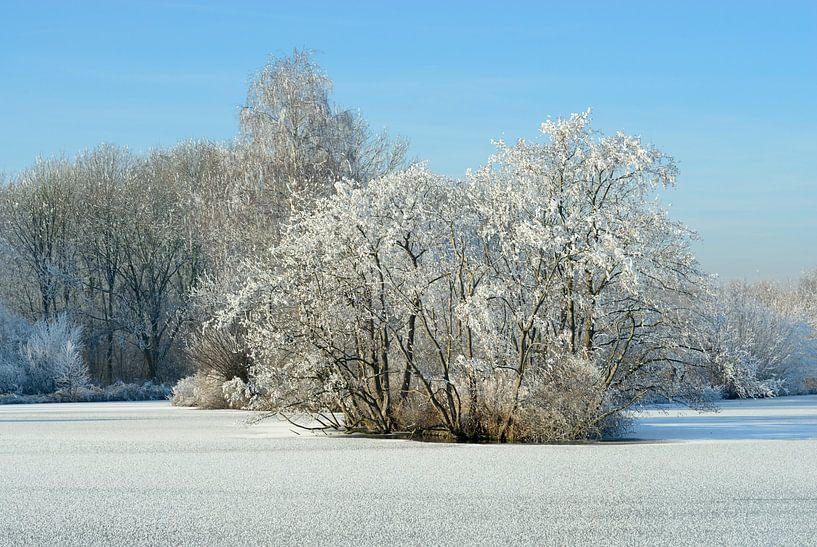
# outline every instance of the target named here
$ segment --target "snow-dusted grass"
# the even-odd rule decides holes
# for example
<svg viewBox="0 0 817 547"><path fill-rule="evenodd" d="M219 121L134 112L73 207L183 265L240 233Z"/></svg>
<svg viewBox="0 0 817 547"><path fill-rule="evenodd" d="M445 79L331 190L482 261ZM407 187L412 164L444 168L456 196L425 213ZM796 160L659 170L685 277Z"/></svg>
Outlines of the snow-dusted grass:
<svg viewBox="0 0 817 547"><path fill-rule="evenodd" d="M293 544L361 545L370 544L810 544L817 535L817 465L817 429L805 423L814 418L817 396L728 403L720 414L700 414L672 409L669 414L647 413L634 431L645 439L648 428L669 433L665 438L699 439L697 418L721 434L707 442L652 442L563 445L487 445L426 443L293 432L291 425L276 419L248 426L251 412L171 407L168 402L48 404L0 407L0 544L120 545ZM788 434L757 441L752 435L754 424L785 419L801 423ZM728 434L729 423L739 423L743 428Z"/></svg>

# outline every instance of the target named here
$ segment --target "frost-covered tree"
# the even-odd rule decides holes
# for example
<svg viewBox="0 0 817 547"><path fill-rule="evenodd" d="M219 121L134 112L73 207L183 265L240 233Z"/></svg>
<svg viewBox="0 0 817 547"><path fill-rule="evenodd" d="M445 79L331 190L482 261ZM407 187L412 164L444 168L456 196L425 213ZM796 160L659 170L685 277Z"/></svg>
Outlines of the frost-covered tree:
<svg viewBox="0 0 817 547"><path fill-rule="evenodd" d="M718 289L713 299L703 306L705 320L701 325L701 333L698 341L713 376L711 382L728 397L766 397L788 393L799 393L809 389L806 384L810 378L817 377L817 341L814 330L808 323L808 298L802 294L803 285L795 286L760 282L755 284L731 283Z"/></svg>
<svg viewBox="0 0 817 547"><path fill-rule="evenodd" d="M220 149L216 177L191 191L191 209L198 211L194 217L205 243L205 253L208 259L202 276L193 293L193 321L187 338L188 356L197 370L231 380L235 377L246 380L250 361L244 340L246 329L236 321L216 325L210 320L215 312L226 305L225 297L246 282L247 271L241 264L249 257L257 256L280 239L282 230L291 215L309 210L314 201L333 192L335 183L346 176L365 184L372 178L392 171L403 164L406 147L404 141L392 141L386 133L374 134L360 115L333 105L331 101L332 83L306 52L295 51L291 57L274 58L253 77L241 116L241 134L236 146Z"/></svg>
<svg viewBox="0 0 817 547"><path fill-rule="evenodd" d="M802 315L804 319L811 327L816 339L817 337L817 269L805 273L800 279L795 291L793 291L793 297L796 303L795 305Z"/></svg>
<svg viewBox="0 0 817 547"><path fill-rule="evenodd" d="M228 311L244 315L250 343L257 353L256 358L275 365L258 372L265 376L269 403L281 409L291 406L318 411L329 407L344 410L348 429L394 430L394 398L407 391L416 362L413 356L420 325L418 314L424 295L439 279L441 268L433 271L429 246L441 242L434 235L433 204L440 198L445 199L440 179L418 166L405 172L376 180L364 188L340 183L337 194L320 202L316 210L297 216L285 238L261 264L255 265L253 275L236 302L240 307Z"/></svg>
<svg viewBox="0 0 817 547"><path fill-rule="evenodd" d="M289 215L333 191L334 183L346 176L362 182L395 169L404 162L405 143L371 131L360 115L331 103L331 82L305 52L295 51L292 56L273 59L253 77L241 115L240 137L232 144L192 141L140 156L106 144L69 159L43 160L0 184L0 301L31 322L68 312L83 328L86 358L95 378L110 383L119 378L174 376L182 369L182 339L206 361L209 353L228 342L241 347L242 329L235 324L216 331L203 328L226 296L246 279L240 263L278 240Z"/></svg>
<svg viewBox="0 0 817 547"><path fill-rule="evenodd" d="M690 319L688 311L706 285L688 245L693 234L669 217L651 197L656 191L674 183L677 169L672 159L656 149L642 145L640 139L619 133L606 138L591 130L588 113L542 124L543 143L499 144L499 151L485 167L470 176L482 196L475 207L479 215L479 239L484 250L486 274L470 303L468 314L494 347L502 350L501 361L514 372L513 401L518 400L528 371L534 375L567 357L589 361L599 378L585 380L600 384L599 415L633 404L652 391L675 395L690 360L681 342ZM505 427L511 426L514 412L510 412Z"/></svg>
<svg viewBox="0 0 817 547"><path fill-rule="evenodd" d="M345 428L384 431L399 429L441 430L458 437L512 439L574 438L596 435L614 415L653 391L677 396L690 360L684 342L692 316L688 311L705 283L687 246L691 234L648 199L657 188L674 183L675 169L672 159L628 136L602 137L590 130L588 114L543 124L544 143L504 145L485 167L458 182L436 177L420 166L364 184L343 183L314 210L294 217L281 244L253 265L251 280L235 293L220 320L242 319L257 362L255 377L273 408L319 411L329 423L343 411Z"/></svg>
<svg viewBox="0 0 817 547"><path fill-rule="evenodd" d="M241 111L241 139L248 153L249 165L257 165L258 184L263 187L276 214L284 218L292 211L308 205L314 198L331 192L335 182L345 177L362 182L394 170L403 163L407 146L401 141L391 141L385 133L374 134L360 115L349 110L339 108L331 103L332 82L313 61L309 52L295 50L291 56L272 58L250 81L246 104Z"/></svg>

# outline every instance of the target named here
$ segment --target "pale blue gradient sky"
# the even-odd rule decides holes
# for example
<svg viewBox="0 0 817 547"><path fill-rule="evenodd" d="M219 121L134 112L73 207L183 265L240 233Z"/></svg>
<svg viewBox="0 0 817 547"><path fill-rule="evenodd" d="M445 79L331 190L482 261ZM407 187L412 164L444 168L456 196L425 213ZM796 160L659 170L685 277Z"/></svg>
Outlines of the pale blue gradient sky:
<svg viewBox="0 0 817 547"><path fill-rule="evenodd" d="M413 155L427 160L435 171L456 176L482 163L491 151L491 138L533 137L541 120L593 108L595 126L607 132L619 130L640 135L677 158L682 169L678 187L666 196L674 215L698 230L704 240L695 246L704 268L727 278L792 278L817 263L817 2L542 2L256 2L154 1L62 2L0 0L0 171L14 172L30 164L36 155L71 154L104 141L142 150L188 138L230 139L237 131L237 108L243 101L247 79L272 54L287 54L293 47L318 49L317 60L335 81L337 102L360 109L372 124L410 138Z"/></svg>

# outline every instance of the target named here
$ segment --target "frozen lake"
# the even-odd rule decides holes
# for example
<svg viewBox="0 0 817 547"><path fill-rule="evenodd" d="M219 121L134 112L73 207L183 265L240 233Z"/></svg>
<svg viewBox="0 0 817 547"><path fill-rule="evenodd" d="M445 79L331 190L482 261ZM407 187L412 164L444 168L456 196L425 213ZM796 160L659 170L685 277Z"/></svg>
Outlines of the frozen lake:
<svg viewBox="0 0 817 547"><path fill-rule="evenodd" d="M643 442L548 446L457 445L294 434L286 423L272 421L247 426L248 413L175 408L166 403L112 403L0 406L0 545L37 544L83 545L94 544L381 544L646 543L813 544L817 533L817 397L795 397L763 401L729 402L719 414L703 414L675 409L646 412L630 435Z"/></svg>
<svg viewBox="0 0 817 547"><path fill-rule="evenodd" d="M725 440L798 440L817 439L817 396L799 396L760 400L737 400L720 402L720 412L700 413L692 410L675 407L667 407L641 412L633 430L628 436L646 440L720 441Z"/></svg>

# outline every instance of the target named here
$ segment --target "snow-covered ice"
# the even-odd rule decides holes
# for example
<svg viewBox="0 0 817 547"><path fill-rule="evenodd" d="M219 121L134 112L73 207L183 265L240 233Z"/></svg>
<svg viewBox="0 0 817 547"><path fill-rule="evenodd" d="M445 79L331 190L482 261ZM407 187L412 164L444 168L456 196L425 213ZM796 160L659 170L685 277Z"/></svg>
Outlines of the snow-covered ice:
<svg viewBox="0 0 817 547"><path fill-rule="evenodd" d="M817 395L768 399L754 399L721 401L717 412L700 412L675 406L656 407L634 414L638 418L633 429L628 436L635 439L654 440L717 441L730 440L780 440L817 439Z"/></svg>
<svg viewBox="0 0 817 547"><path fill-rule="evenodd" d="M814 424L817 396L726 404L720 414L702 414L674 409L667 414L650 411L632 433L640 438L688 439L707 442L634 442L548 446L466 445L296 434L288 423L274 420L247 426L250 413L173 408L166 403L99 403L64 405L21 405L0 407L0 544L107 545L472 544L810 544L817 535L817 443Z"/></svg>

